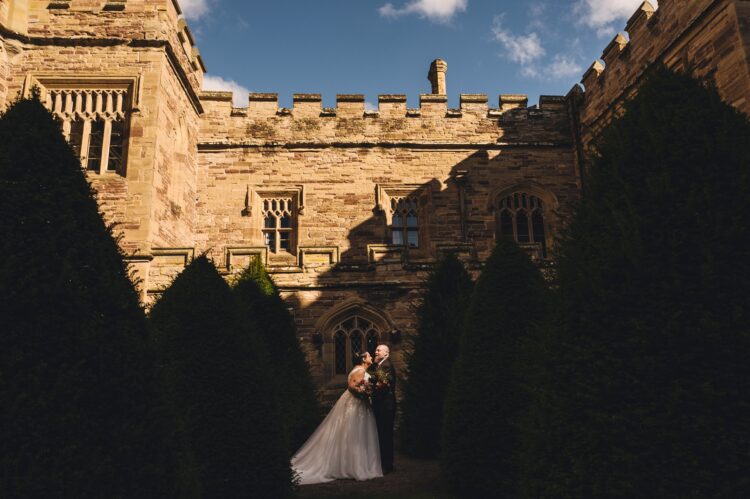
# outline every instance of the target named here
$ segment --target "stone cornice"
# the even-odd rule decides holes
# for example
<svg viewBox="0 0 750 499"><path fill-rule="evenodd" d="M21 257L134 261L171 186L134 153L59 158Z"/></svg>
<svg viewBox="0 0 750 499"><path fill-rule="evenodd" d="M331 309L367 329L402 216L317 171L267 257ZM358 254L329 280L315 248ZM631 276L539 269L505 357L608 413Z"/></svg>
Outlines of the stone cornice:
<svg viewBox="0 0 750 499"><path fill-rule="evenodd" d="M165 40L131 40L128 45L134 47L164 48L166 54L171 66L181 83L195 111L199 114L203 114L204 111L198 95L193 88L187 74L182 67L176 54L171 44Z"/></svg>
<svg viewBox="0 0 750 499"><path fill-rule="evenodd" d="M240 142L228 143L224 142L218 143L204 142L198 144L198 150L203 152L233 149L292 149L296 150L303 149L313 150L328 149L370 149L377 148L392 149L441 150L499 150L513 148L573 148L573 142L518 142L476 143L454 143L450 144L442 143L389 142L342 142L320 143L266 143L260 144Z"/></svg>

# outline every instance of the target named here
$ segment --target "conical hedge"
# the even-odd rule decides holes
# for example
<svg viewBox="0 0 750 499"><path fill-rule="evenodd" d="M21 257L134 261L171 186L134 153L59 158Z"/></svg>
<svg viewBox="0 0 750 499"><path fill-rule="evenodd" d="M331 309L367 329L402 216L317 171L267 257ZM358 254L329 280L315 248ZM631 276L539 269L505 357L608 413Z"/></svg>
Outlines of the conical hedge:
<svg viewBox="0 0 750 499"><path fill-rule="evenodd" d="M427 280L425 297L417 312L417 334L412 343L410 352L406 358L407 368L407 378L404 384L403 399L400 405L402 412L399 430L402 451L417 457L436 457L439 451L445 395L458 348L464 318L473 285L471 279L463 265L454 254L449 254L440 261Z"/></svg>
<svg viewBox="0 0 750 499"><path fill-rule="evenodd" d="M209 260L203 256L196 259L176 278L150 312L150 321L155 331L157 348L161 356L163 377L171 400L181 417L180 424L185 430L198 466L197 473L204 497L286 497L291 491L292 473L284 442L280 416L272 394L273 382L272 373L267 372L265 353L259 345L250 326L244 321L229 287Z"/></svg>
<svg viewBox="0 0 750 499"><path fill-rule="evenodd" d="M159 398L155 360L148 354L145 318L115 241L99 215L96 201L77 160L61 133L58 125L36 98L16 101L0 119L0 270L0 448L0 497L170 497L176 490L177 463L171 434L174 429Z"/></svg>
<svg viewBox="0 0 750 499"><path fill-rule="evenodd" d="M320 421L321 411L306 359L300 347L294 322L276 288L262 265L257 259L253 259L234 282L233 290L242 311L253 321L264 346L269 354L269 361L286 436L288 452L292 454L305 442Z"/></svg>
<svg viewBox="0 0 750 499"><path fill-rule="evenodd" d="M446 399L442 438L441 466L445 479L463 497L519 497L521 456L523 451L522 428L529 409L530 396L525 384L529 376L527 341L535 322L544 320L547 308L546 285L538 269L524 252L512 241L503 239L498 242L475 286L467 312L458 357L455 363Z"/></svg>
<svg viewBox="0 0 750 499"><path fill-rule="evenodd" d="M745 497L750 493L750 389L750 172L750 125L746 117L721 101L717 91L686 76L660 69L653 72L625 108L625 114L601 135L581 203L561 246L559 269L562 306L561 325L550 364L555 382L547 391L559 399L548 408L548 427L541 437L556 443L547 478L537 493L548 497L658 497L662 498Z"/></svg>

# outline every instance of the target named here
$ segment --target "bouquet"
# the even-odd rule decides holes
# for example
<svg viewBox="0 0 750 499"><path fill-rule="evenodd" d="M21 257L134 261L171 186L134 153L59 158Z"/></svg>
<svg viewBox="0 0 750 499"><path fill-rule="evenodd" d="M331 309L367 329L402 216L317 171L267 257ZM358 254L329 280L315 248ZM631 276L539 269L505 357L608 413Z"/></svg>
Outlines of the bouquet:
<svg viewBox="0 0 750 499"><path fill-rule="evenodd" d="M376 368L371 375L371 383L373 383L375 391L383 391L390 388L390 379L388 374L385 370L381 368Z"/></svg>
<svg viewBox="0 0 750 499"><path fill-rule="evenodd" d="M356 387L350 387L349 390L355 397L363 399L369 399L372 393L372 386L363 379L357 383Z"/></svg>

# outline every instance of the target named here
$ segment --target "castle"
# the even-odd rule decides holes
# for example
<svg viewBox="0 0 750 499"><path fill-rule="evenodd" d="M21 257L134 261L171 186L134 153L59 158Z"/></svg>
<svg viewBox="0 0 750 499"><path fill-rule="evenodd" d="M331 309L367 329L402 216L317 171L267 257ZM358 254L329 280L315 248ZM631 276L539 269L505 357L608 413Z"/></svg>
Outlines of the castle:
<svg viewBox="0 0 750 499"><path fill-rule="evenodd" d="M97 194L106 221L116 222L129 263L140 279L143 302L150 303L195 254L207 252L227 276L259 257L266 265L293 313L315 380L323 387L337 387L351 365L352 352L384 341L392 344L397 365L401 361L399 340L415 331L414 305L418 303L427 274L440 254L455 252L476 274L499 234L511 236L536 260L545 263L563 220L585 181L585 158L592 138L617 114L624 99L634 93L646 69L657 62L714 80L725 101L750 114L750 0L660 0L659 10L644 2L591 68L566 96L543 96L530 107L526 95L502 95L490 105L487 95L461 94L459 109L447 108L445 61L435 60L429 70L432 93L421 95L419 109L407 109L405 95L380 95L378 111L367 111L363 95L338 95L336 108L323 108L320 94L295 94L292 109L279 108L276 94L249 94L247 108L234 108L231 93L201 91L205 66L177 0L0 0L0 108L36 87L60 123Z"/></svg>

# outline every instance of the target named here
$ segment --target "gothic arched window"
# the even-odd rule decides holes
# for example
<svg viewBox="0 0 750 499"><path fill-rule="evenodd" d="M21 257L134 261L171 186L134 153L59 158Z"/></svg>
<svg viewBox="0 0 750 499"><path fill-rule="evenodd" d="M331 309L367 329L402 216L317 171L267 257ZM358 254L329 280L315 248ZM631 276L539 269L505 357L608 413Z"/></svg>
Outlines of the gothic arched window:
<svg viewBox="0 0 750 499"><path fill-rule="evenodd" d="M277 254L282 252L293 253L294 211L294 205L292 196L281 196L277 197L270 197L263 199L262 203L263 229L264 244L272 253Z"/></svg>
<svg viewBox="0 0 750 499"><path fill-rule="evenodd" d="M539 197L523 192L516 192L499 198L497 205L497 231L499 236L512 238L522 246L536 246L542 258L546 258L546 235L544 219L544 203Z"/></svg>
<svg viewBox="0 0 750 499"><path fill-rule="evenodd" d="M353 366L353 361L355 354L359 353L365 350L365 349L373 355L379 341L380 335L380 330L373 322L359 315L354 315L342 321L333 328L334 372L335 375L346 375Z"/></svg>
<svg viewBox="0 0 750 499"><path fill-rule="evenodd" d="M391 236L391 243L395 245L406 246L413 248L419 247L419 219L417 199L413 197L391 197L391 222L390 226Z"/></svg>

